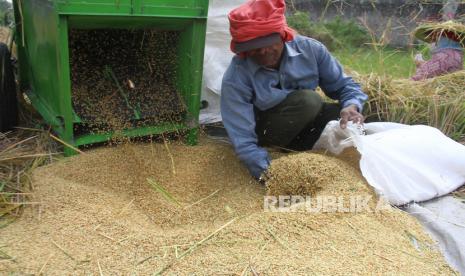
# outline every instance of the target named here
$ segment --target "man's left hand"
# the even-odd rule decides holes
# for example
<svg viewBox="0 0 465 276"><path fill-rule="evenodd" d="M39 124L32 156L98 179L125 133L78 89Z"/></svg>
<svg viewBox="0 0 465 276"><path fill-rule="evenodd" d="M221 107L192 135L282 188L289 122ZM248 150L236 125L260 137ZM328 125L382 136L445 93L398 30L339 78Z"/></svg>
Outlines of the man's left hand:
<svg viewBox="0 0 465 276"><path fill-rule="evenodd" d="M360 114L356 105L349 105L341 110L340 114L341 118L340 123L341 128L344 129L347 127L347 122L351 121L355 123L363 123L365 118L362 114Z"/></svg>

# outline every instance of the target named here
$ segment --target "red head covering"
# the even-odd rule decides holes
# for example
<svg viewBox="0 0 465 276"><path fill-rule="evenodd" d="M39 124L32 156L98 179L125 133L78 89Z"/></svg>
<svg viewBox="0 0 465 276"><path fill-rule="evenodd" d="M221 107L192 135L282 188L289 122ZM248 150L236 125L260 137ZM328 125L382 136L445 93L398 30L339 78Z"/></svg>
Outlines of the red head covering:
<svg viewBox="0 0 465 276"><path fill-rule="evenodd" d="M236 53L235 48L235 43L245 42L256 38L269 35L273 33L279 33L285 42L292 40L295 34L294 30L288 27L285 16L285 0L251 0L246 3L233 10L229 13L230 31L232 37L231 46L231 50Z"/></svg>

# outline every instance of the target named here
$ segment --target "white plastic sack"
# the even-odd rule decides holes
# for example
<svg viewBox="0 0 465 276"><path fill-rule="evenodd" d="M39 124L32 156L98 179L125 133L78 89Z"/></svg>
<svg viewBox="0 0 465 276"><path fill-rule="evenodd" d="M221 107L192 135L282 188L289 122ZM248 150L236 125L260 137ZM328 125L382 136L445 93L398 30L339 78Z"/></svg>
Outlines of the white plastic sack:
<svg viewBox="0 0 465 276"><path fill-rule="evenodd" d="M362 135L356 125L350 123L344 131L339 126L339 122L333 121L327 125L320 138L315 145L313 149L325 149L335 154L341 153L343 149L354 145L361 154L360 166L363 176L379 195L385 197L391 204L402 205L413 201L418 202L428 200L451 192L465 183L465 147L444 135L437 129L427 126L419 125L413 126L391 123L368 123L364 125L367 135Z"/></svg>

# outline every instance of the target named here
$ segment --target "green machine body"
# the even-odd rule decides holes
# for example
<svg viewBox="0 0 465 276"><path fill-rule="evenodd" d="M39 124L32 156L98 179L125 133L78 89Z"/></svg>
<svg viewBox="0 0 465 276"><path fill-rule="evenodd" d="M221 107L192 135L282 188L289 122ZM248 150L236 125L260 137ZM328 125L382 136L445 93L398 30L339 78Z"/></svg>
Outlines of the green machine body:
<svg viewBox="0 0 465 276"><path fill-rule="evenodd" d="M194 145L197 140L203 61L208 10L208 0L13 0L16 25L15 36L19 66L19 80L20 90L26 94L34 107L64 142L76 147L107 141L116 135L131 137L153 135L182 130L187 131L187 142ZM85 124L85 120L75 109L73 104L72 73L73 68L70 64L70 34L75 30L109 30L109 29L133 32L137 30L163 31L176 33L178 38L172 47L176 57L174 61L176 68L172 81L183 102L186 110L181 119L174 122L169 121L130 126L116 132L111 130L96 132L78 132L79 126ZM134 109L132 120L139 120L141 115ZM70 148L65 148L65 154L69 155L75 152Z"/></svg>

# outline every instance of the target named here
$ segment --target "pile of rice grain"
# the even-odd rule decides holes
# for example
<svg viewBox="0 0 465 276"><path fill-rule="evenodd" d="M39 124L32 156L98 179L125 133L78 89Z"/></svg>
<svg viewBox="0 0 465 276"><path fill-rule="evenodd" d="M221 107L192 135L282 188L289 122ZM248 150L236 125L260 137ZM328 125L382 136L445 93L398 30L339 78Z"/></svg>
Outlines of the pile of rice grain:
<svg viewBox="0 0 465 276"><path fill-rule="evenodd" d="M0 262L0 274L45 274L49 275L82 274L106 275L115 274L179 274L292 275L325 274L339 275L356 274L452 274L453 270L447 265L437 248L414 218L399 210L391 208L378 212L348 213L284 213L263 211L263 197L267 190L255 182L238 160L230 146L202 140L199 146L191 147L180 144L128 144L94 150L38 169L32 179L36 190L33 200L42 204L32 205L18 221L0 230L0 249L4 257ZM305 153L285 157L274 164L274 174L279 173L276 165L281 162L303 166L305 162L324 173L319 176L310 172L308 176L318 178L319 195L355 194L368 197L373 194L354 167L344 161L323 155ZM147 177L159 186L157 190L148 182ZM297 172L290 164L289 171Z"/></svg>
<svg viewBox="0 0 465 276"><path fill-rule="evenodd" d="M269 179L267 182L267 194L276 196L283 195L287 195L314 196L318 194L327 194L331 192L335 195L347 194L347 189L340 190L338 186L342 183L346 183L346 188L353 189L354 184L360 187L367 187L364 185L360 185L361 180L359 174L353 173L354 168L334 156L329 156L321 153L305 152L291 154L284 156L272 161L269 171ZM363 189L365 193L369 193L369 189Z"/></svg>
<svg viewBox="0 0 465 276"><path fill-rule="evenodd" d="M78 132L89 133L99 133L135 127L152 126L162 123L173 123L183 121L186 113L186 107L176 85L176 79L178 66L176 62L177 56L175 45L179 44L179 32L169 31L159 31L151 29L137 30L115 29L89 29L83 30L71 29L69 35L72 99L73 109L83 122L76 128Z"/></svg>

